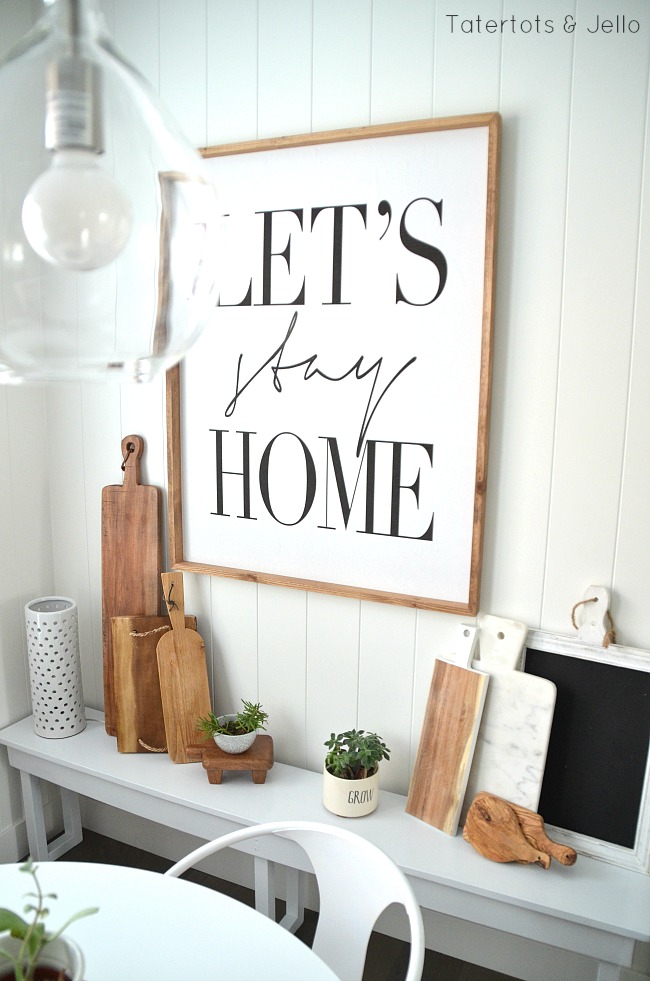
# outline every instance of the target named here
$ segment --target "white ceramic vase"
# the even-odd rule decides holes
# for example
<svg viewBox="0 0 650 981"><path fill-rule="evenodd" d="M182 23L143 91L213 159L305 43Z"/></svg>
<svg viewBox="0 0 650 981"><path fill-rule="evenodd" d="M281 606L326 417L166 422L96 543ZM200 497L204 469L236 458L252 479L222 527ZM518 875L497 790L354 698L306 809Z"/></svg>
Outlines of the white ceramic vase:
<svg viewBox="0 0 650 981"><path fill-rule="evenodd" d="M33 600L25 605L25 615L34 730L40 736L48 738L64 738L81 732L86 726L86 720L82 690L77 607L75 601L66 597L48 596Z"/></svg>
<svg viewBox="0 0 650 981"><path fill-rule="evenodd" d="M83 981L85 966L83 954L78 945L68 937L60 937L45 945L37 962L38 964L59 970L65 971L72 981ZM19 952L22 941L11 937L7 934L2 934L0 938L0 947L16 957ZM0 955L0 976L11 965Z"/></svg>
<svg viewBox="0 0 650 981"><path fill-rule="evenodd" d="M235 735L215 733L213 738L216 744L225 752L232 754L238 754L244 752L252 746L258 734L257 730L253 732L240 735ZM232 721L236 718L236 714L231 714L218 717L218 721L222 724Z"/></svg>
<svg viewBox="0 0 650 981"><path fill-rule="evenodd" d="M377 807L379 794L379 771L368 777L357 780L349 780L334 776L324 766L323 799L325 807L332 813L345 817L359 817L367 815L374 811Z"/></svg>

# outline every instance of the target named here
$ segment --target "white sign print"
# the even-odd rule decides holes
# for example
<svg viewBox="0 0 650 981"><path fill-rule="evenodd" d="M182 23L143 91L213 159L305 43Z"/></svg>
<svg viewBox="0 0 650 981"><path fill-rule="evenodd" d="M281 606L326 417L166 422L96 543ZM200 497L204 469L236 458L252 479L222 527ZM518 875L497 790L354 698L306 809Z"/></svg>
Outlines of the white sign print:
<svg viewBox="0 0 650 981"><path fill-rule="evenodd" d="M180 450L172 455L170 501L176 517L172 532L173 560L182 567L425 607L472 613L478 605L487 441L499 117L488 115L313 135L206 151L224 208L219 303L213 322L186 358L170 384L171 434Z"/></svg>

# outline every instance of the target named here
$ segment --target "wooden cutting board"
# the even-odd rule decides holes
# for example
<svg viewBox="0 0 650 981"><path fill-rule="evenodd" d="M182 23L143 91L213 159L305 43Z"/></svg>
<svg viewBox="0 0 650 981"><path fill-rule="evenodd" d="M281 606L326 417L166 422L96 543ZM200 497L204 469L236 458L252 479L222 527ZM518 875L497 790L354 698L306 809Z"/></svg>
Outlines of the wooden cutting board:
<svg viewBox="0 0 650 981"><path fill-rule="evenodd" d="M197 720L211 713L211 703L204 642L196 631L187 629L184 611L184 589L182 572L162 573L163 593L173 630L162 636L157 645L157 660L167 748L170 758L176 763L196 762L195 757L187 750L198 741Z"/></svg>
<svg viewBox="0 0 650 981"><path fill-rule="evenodd" d="M407 797L406 812L451 835L456 834L488 683L488 675L469 667L477 644L477 628L461 624L455 652L448 660L436 660L428 698L418 751Z"/></svg>
<svg viewBox="0 0 650 981"><path fill-rule="evenodd" d="M166 751L166 739L156 651L157 645L163 634L171 630L169 618L161 616L138 616L134 617L115 617L111 618L116 731L118 753L138 753ZM196 631L196 616L185 616L185 626Z"/></svg>
<svg viewBox="0 0 650 981"><path fill-rule="evenodd" d="M534 812L487 793L479 793L474 799L469 809L463 833L463 837L483 856L499 863L516 862L525 864L536 863L548 870L552 857L565 866L573 866L578 856L573 848L553 841L546 833L542 817Z"/></svg>
<svg viewBox="0 0 650 981"><path fill-rule="evenodd" d="M124 438L121 444L124 475L123 485L108 485L102 489L101 523L102 559L102 621L105 727L109 734L116 735L114 683L111 618L117 616L154 615L160 613L160 576L162 568L161 494L160 488L140 484L140 464L145 442L140 436L131 435Z"/></svg>

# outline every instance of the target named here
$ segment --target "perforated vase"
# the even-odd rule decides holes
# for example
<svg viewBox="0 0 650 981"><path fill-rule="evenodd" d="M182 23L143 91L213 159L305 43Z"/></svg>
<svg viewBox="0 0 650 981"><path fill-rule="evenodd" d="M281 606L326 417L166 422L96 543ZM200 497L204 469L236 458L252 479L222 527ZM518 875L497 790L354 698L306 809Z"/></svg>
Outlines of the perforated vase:
<svg viewBox="0 0 650 981"><path fill-rule="evenodd" d="M62 738L82 732L86 725L82 687L78 633L77 605L73 600L63 597L45 597L29 602L25 608L29 668L34 728L38 735L49 738Z"/></svg>

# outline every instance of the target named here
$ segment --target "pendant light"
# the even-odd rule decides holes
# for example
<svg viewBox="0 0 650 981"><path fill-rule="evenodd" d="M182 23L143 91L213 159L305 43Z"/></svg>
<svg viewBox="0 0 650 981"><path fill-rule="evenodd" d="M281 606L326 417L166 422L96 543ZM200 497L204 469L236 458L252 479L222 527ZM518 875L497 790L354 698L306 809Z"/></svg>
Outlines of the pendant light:
<svg viewBox="0 0 650 981"><path fill-rule="evenodd" d="M116 51L107 34L96 0L47 0L44 16L0 64L0 382L86 380L147 381L183 357L214 312L216 301L217 197L199 153L184 140L145 82Z"/></svg>

